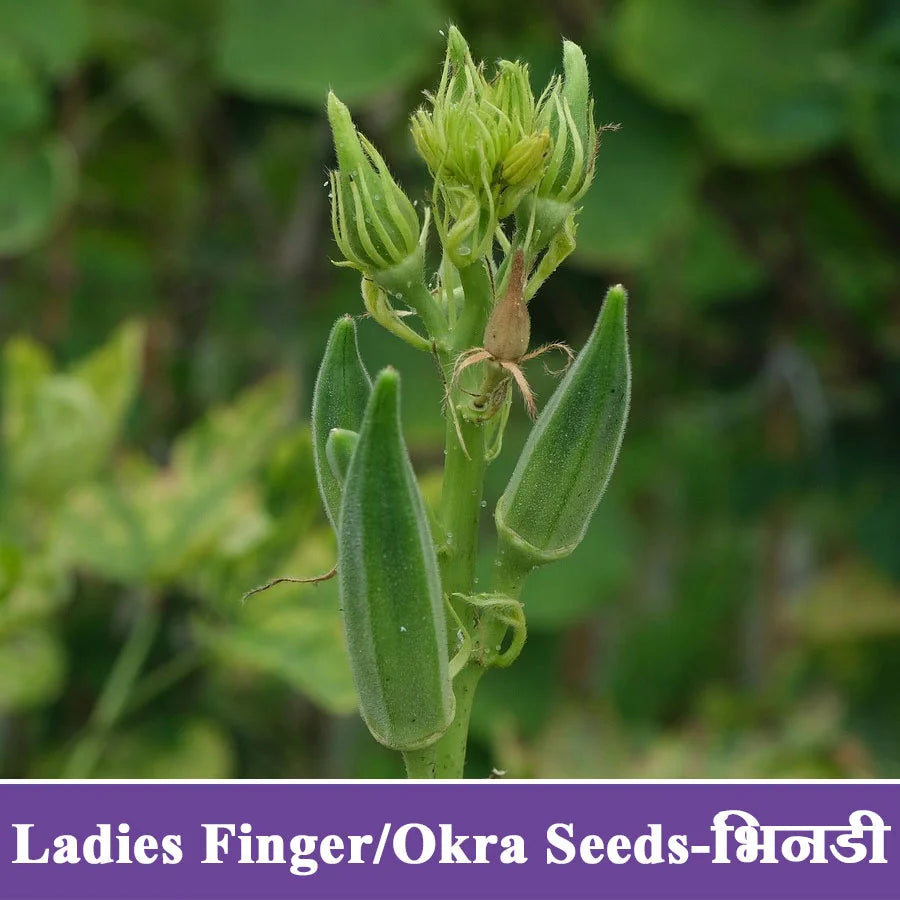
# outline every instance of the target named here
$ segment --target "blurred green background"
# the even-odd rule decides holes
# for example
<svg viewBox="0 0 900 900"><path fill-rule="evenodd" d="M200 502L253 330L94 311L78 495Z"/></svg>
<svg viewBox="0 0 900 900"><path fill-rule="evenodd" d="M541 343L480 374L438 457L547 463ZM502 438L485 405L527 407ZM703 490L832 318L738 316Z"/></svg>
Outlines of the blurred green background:
<svg viewBox="0 0 900 900"><path fill-rule="evenodd" d="M399 759L375 745L355 714L332 582L314 588L280 587L240 604L241 593L275 575L327 571L335 553L314 485L307 419L312 380L330 323L341 311L362 312L356 277L329 264L335 254L323 181L332 159L323 101L330 86L347 102L413 197L424 198L425 171L414 155L406 118L438 76L447 21L461 26L477 56L528 59L539 90L559 62L563 34L587 50L599 121L623 126L605 136L581 219L577 252L534 301L535 339L583 343L608 284L628 285L635 383L631 420L617 473L585 542L570 560L539 572L525 590L530 639L517 665L484 679L475 708L469 774L532 777L900 777L900 6L890 0L498 0L0 0L0 331L2 350L0 477L0 777L341 777L401 775ZM364 320L360 337L370 372L391 360L404 372L406 434L427 495L437 494L443 433L434 365ZM527 427L517 406L503 457L490 468L487 497L497 500ZM538 366L531 370L541 398L553 388Z"/></svg>

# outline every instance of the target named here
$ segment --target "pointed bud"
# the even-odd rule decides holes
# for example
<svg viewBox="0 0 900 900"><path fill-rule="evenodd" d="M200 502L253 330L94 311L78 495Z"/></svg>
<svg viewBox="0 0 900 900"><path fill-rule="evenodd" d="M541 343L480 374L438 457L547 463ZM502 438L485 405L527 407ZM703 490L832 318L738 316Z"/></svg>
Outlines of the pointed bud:
<svg viewBox="0 0 900 900"><path fill-rule="evenodd" d="M337 320L331 331L317 376L313 394L311 417L314 458L317 481L327 515L336 532L338 527L338 517L342 493L342 480L335 475L328 458L327 445L332 429L345 429L356 431L360 428L371 388L369 376L360 357L356 337L356 324L351 316L343 316Z"/></svg>
<svg viewBox="0 0 900 900"><path fill-rule="evenodd" d="M537 194L560 202L577 203L592 182L597 139L593 116L593 102L590 97L587 64L583 51L572 42L564 41L564 76L552 82L549 91L544 95L539 119L550 131L552 146L545 173Z"/></svg>
<svg viewBox="0 0 900 900"><path fill-rule="evenodd" d="M331 126L339 168L330 174L333 232L337 243L347 263L374 278L381 275L383 280L394 281L386 274L400 267L404 283L422 272L424 249L419 220L413 205L391 176L384 160L374 146L357 131L347 108L332 92L328 94L328 118Z"/></svg>

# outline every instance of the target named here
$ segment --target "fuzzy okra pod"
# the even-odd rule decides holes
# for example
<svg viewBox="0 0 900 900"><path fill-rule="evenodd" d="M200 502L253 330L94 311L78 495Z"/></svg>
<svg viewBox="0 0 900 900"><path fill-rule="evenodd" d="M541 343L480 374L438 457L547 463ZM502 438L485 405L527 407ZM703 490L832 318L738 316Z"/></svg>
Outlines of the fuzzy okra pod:
<svg viewBox="0 0 900 900"><path fill-rule="evenodd" d="M334 472L327 453L328 440L333 428L357 432L361 424L371 389L371 381L358 352L355 321L349 316L342 316L335 323L330 334L316 380L312 403L312 434L316 475L325 510L336 531L342 492L342 479Z"/></svg>
<svg viewBox="0 0 900 900"><path fill-rule="evenodd" d="M342 610L350 661L362 716L374 737L384 745L401 751L423 748L437 740L454 719L454 700L450 678L444 603L437 560L423 502L402 436L399 413L399 375L391 368L383 370L375 381L346 477L340 513L338 571Z"/></svg>
<svg viewBox="0 0 900 900"><path fill-rule="evenodd" d="M495 519L503 551L521 559L528 568L568 556L583 538L591 518L604 493L616 461L624 433L629 404L631 378L626 325L626 292L620 285L609 290L594 328L587 342L536 421L509 482L495 509Z"/></svg>

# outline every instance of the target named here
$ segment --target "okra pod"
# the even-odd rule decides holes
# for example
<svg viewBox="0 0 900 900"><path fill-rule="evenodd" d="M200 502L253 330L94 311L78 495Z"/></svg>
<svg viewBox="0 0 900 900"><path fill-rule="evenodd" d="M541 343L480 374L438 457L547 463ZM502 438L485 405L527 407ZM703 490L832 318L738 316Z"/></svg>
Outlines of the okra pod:
<svg viewBox="0 0 900 900"><path fill-rule="evenodd" d="M436 741L454 719L454 700L450 678L444 603L436 555L423 502L402 435L399 412L399 375L390 367L381 372L375 382L345 480L338 543L338 572L343 618L350 660L362 715L373 736L384 745L399 750L419 749Z"/></svg>
<svg viewBox="0 0 900 900"><path fill-rule="evenodd" d="M509 482L495 509L495 519L503 551L521 559L526 566L534 566L568 556L581 541L610 479L623 437L629 405L631 379L626 326L626 292L620 285L609 290L595 326L587 342L536 421Z"/></svg>
<svg viewBox="0 0 900 900"><path fill-rule="evenodd" d="M342 482L333 471L328 459L327 444L331 431L336 428L357 431L361 425L371 388L371 381L359 354L356 337L356 326L353 317L343 316L337 320L330 334L316 380L312 404L312 429L315 469L319 488L328 518L336 531L342 492Z"/></svg>

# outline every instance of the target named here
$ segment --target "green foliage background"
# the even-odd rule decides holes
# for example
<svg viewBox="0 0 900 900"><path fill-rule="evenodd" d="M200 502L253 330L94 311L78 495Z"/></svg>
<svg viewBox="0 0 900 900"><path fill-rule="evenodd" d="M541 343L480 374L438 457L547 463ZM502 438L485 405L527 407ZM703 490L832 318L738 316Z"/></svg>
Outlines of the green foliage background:
<svg viewBox="0 0 900 900"><path fill-rule="evenodd" d="M628 285L635 380L632 419L613 484L584 543L571 560L537 573L524 593L531 637L516 667L483 680L474 718L469 773L546 777L900 777L900 6L890 0L498 0L28 0L0 0L0 334L2 338L2 443L0 447L0 776L275 777L400 775L399 761L373 743L355 714L333 586L276 588L241 605L241 593L275 575L327 571L335 552L315 491L307 416L313 376L330 322L342 311L362 312L356 277L333 268L324 173L332 161L323 103L329 86L346 100L413 196L423 197L426 173L414 156L405 118L439 73L444 25L455 20L479 56L529 59L538 88L559 63L561 34L586 47L600 121L622 124L604 137L574 256L534 301L535 339L582 343L608 283ZM434 365L363 321L360 335L370 371L391 360L404 371L406 433L427 496L435 497L443 434ZM503 488L527 425L516 409L505 455L489 471L490 506ZM532 374L543 398L553 387L538 365Z"/></svg>

